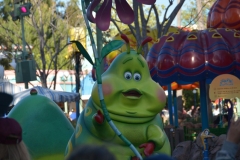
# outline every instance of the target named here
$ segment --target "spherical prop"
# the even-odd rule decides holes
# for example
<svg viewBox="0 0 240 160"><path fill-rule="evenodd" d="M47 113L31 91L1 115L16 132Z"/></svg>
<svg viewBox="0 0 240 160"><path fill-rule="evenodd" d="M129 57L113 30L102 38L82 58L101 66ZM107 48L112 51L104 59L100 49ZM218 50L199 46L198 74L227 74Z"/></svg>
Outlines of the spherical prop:
<svg viewBox="0 0 240 160"><path fill-rule="evenodd" d="M31 89L30 94L33 95L37 95L38 93L36 89Z"/></svg>

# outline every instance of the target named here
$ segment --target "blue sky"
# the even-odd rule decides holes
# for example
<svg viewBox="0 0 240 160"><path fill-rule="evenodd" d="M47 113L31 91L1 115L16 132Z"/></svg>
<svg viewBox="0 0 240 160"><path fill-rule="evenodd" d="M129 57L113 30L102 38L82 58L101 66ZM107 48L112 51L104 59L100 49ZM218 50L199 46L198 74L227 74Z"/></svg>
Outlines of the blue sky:
<svg viewBox="0 0 240 160"><path fill-rule="evenodd" d="M169 0L157 0L156 3L160 5L164 5L166 8L169 4ZM177 5L177 0L174 0L173 5L169 8L168 15L170 14ZM178 25L177 24L176 18L175 18L172 24L174 26ZM186 0L183 5L183 8L186 4L187 6L187 2L190 0ZM160 20L162 20L163 17L161 16Z"/></svg>

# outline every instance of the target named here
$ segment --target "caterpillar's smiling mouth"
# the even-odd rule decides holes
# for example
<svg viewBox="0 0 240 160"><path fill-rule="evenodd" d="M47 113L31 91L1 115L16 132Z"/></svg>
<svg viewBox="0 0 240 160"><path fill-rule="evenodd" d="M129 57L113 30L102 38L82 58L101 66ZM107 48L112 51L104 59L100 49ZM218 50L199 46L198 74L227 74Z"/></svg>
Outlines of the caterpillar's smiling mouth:
<svg viewBox="0 0 240 160"><path fill-rule="evenodd" d="M137 99L141 97L142 95L140 91L136 89L132 89L128 90L124 92L122 92L123 95L128 98L133 99Z"/></svg>

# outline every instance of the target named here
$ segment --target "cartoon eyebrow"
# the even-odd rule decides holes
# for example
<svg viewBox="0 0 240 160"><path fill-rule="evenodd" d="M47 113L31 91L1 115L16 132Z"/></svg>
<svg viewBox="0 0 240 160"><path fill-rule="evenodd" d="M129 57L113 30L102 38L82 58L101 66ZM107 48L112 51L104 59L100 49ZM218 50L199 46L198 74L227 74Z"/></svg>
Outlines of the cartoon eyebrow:
<svg viewBox="0 0 240 160"><path fill-rule="evenodd" d="M144 69L144 64L142 60L138 57L137 60L138 58L138 60L141 64Z"/></svg>
<svg viewBox="0 0 240 160"><path fill-rule="evenodd" d="M123 65L124 64L129 61L133 59L133 57L129 57L127 58L123 61Z"/></svg>

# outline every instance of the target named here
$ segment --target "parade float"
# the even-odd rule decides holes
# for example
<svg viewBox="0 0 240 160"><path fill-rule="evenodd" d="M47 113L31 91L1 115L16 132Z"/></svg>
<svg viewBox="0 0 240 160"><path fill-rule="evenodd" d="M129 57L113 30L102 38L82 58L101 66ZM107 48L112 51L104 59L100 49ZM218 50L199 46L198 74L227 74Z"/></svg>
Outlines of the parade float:
<svg viewBox="0 0 240 160"><path fill-rule="evenodd" d="M74 128L61 109L54 101L42 95L39 95L36 89L31 89L31 95L23 99L15 105L8 115L8 117L13 118L18 121L22 128L23 132L23 140L26 145L33 160L49 160L64 159L64 152L69 139L74 131Z"/></svg>
<svg viewBox="0 0 240 160"><path fill-rule="evenodd" d="M120 54L113 61L107 71L102 74L100 71L100 67L103 60L110 52L120 48L124 44L122 40L116 40L109 43L102 49L101 53L97 53L92 35L90 33L94 54L94 62L84 48L81 43L77 41L73 41L86 59L93 65L96 70L96 83L93 88L92 95L84 110L79 118L75 132L68 120L54 102L39 95L33 89L32 95L19 102L9 114L9 117L17 119L25 132L23 139L29 148L33 159L43 160L48 159L64 159L63 154L63 145L66 149L66 157L70 154L73 148L78 145L91 144L106 145L111 152L115 155L117 159L143 159L143 157L160 153L171 155L170 144L166 135L163 129L163 125L159 113L165 105L166 101L166 97L162 87L151 79L147 63L141 54L143 45L153 40L148 37L136 51L130 48L129 39L123 35L122 36L127 45L127 51ZM96 23L99 28L104 29L108 26L108 16L103 18L102 15L109 11L111 4L104 0L106 7L103 12L104 7L100 7L96 19ZM126 8L116 8L122 22L131 23L124 20L126 12ZM84 15L87 28L91 33L85 11L85 2L82 1ZM96 7L99 1L93 1L89 7L90 10ZM122 0L121 5L129 7L128 3ZM88 11L88 17L92 18ZM133 10L128 7L128 11ZM68 136L71 132L72 137ZM152 0L151 4L156 2ZM68 138L68 143L65 142Z"/></svg>
<svg viewBox="0 0 240 160"><path fill-rule="evenodd" d="M71 153L71 148L79 144L96 144L100 145L105 144L112 153L119 159L127 159L134 158L135 154L131 150L128 145L124 143L118 138L124 135L128 139L141 155L149 156L150 154L163 153L170 155L170 144L164 131L162 121L158 113L164 108L166 101L166 97L164 92L160 85L153 81L150 76L147 64L141 53L141 45L137 51L130 49L129 39L124 35L122 35L128 46L127 51L119 54L114 60L106 71L101 75L101 84L103 91L103 95L106 106L105 112L109 112L104 114L104 106L102 106L102 101L97 88L99 84L95 84L92 91L91 97L87 104L78 121L76 130L71 139L68 145L68 153ZM111 123L114 123L119 131L114 132L111 127ZM143 45L148 41L141 43ZM117 133L121 130L121 134ZM151 41L151 39L147 39L146 40ZM111 121L110 125L107 123Z"/></svg>
<svg viewBox="0 0 240 160"><path fill-rule="evenodd" d="M170 145L163 128L162 122L158 114L165 104L166 99L163 90L159 85L168 85L174 82L184 85L194 83L198 81L200 86L202 125L203 130L209 128L207 113L207 101L205 96L206 92L206 84L211 82L216 76L227 73L239 77L239 42L240 35L239 31L232 29L212 29L212 28L201 31L194 30L189 32L178 31L165 35L153 46L148 54L146 61L141 55L141 47L136 51L130 49L128 41L126 37L124 39L128 45L126 47L124 52L119 54L111 63L106 72L105 71L101 77L100 66L106 56L112 51L116 50L122 46L122 42L115 40L106 45L101 54L96 52L96 47L92 35L90 35L94 53L95 63L93 61L80 43L76 41L74 42L85 58L93 65L96 70L96 83L93 89L91 98L85 108L78 120L77 128L74 130L66 118L53 102L48 102L40 96L36 95L31 96L24 102L19 102L9 116L18 120L26 131L24 139L31 148L30 151L35 159L64 159L64 151L67 146L65 156L68 156L76 145L93 143L99 145L109 145L109 150L119 159L137 158L141 159L145 156L161 153L170 154ZM217 153L216 142L210 138L209 143L210 148L206 147L204 139L208 137L208 132L199 136L200 141L197 141L197 152L188 152L188 149L183 153L188 154L187 158L208 158L208 150L216 148L213 153ZM100 8L95 19L88 11L88 16L91 21L96 23L99 28L105 30L109 27L110 19L109 20L111 6L109 1L104 1L105 8ZM127 23L131 22L130 10L128 5L125 12L122 8L118 8L117 11L122 21ZM55 122L56 118L63 127L65 131L60 134L59 128L57 122L46 126L46 120ZM91 4L89 8L93 10L101 1L94 0ZM87 21L86 13L84 13L87 27L90 34L91 30ZM82 0L83 12L85 12L85 2ZM41 144L32 146L35 140ZM60 145L55 146L59 140L63 140ZM145 2L153 3L156 1L140 1ZM24 108L27 106L35 106L31 108ZM47 136L51 130L52 136ZM221 1L216 1L215 6L219 3ZM40 98L33 100L34 96ZM182 159L179 155L174 157ZM116 1L118 7L120 1ZM124 152L124 158L120 157ZM215 13L213 8L210 12ZM32 141L31 137L37 138ZM125 6L127 1L123 1ZM124 14L130 15L130 18ZM52 109L48 112L50 106ZM202 153L204 148L204 156ZM32 114L36 116L29 116Z"/></svg>

